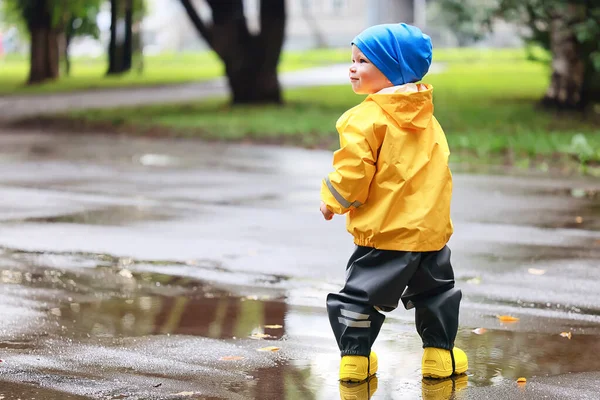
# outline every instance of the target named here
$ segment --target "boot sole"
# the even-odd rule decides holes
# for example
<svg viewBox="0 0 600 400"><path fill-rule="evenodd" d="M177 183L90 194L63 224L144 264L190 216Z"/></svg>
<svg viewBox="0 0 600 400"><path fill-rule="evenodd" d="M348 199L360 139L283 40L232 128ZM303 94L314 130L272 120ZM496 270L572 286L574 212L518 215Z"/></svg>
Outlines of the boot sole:
<svg viewBox="0 0 600 400"><path fill-rule="evenodd" d="M455 370L454 373L447 374L445 371L433 370L422 370L422 376L426 378L437 379L444 379L454 375L461 375L465 373L468 369L468 364L459 366L455 366Z"/></svg>

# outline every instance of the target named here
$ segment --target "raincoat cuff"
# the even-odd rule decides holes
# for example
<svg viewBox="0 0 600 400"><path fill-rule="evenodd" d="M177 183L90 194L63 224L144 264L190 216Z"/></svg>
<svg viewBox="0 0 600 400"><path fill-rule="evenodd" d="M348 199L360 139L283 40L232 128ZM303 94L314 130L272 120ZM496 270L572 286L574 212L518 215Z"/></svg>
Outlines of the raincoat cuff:
<svg viewBox="0 0 600 400"><path fill-rule="evenodd" d="M323 179L321 187L321 199L326 205L330 210L336 214L343 214L350 210L344 207L339 203L334 195L331 191L327 183L328 179Z"/></svg>

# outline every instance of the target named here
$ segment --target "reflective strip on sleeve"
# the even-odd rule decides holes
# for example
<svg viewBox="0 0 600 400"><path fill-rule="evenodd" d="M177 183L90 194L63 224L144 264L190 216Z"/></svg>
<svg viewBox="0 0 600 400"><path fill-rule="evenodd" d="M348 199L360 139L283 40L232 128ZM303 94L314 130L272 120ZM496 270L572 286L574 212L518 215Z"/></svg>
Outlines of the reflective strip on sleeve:
<svg viewBox="0 0 600 400"><path fill-rule="evenodd" d="M329 177L326 177L325 180L327 186L330 191L334 197L339 203L342 207L347 208L351 208L349 207L354 206L356 208L361 207L362 203L355 201L351 203L342 197L340 193L335 189L329 179Z"/></svg>
<svg viewBox="0 0 600 400"><path fill-rule="evenodd" d="M342 316L350 318L357 320L365 320L369 319L369 315L355 312L343 309L341 309L340 312Z"/></svg>
<svg viewBox="0 0 600 400"><path fill-rule="evenodd" d="M371 324L371 321L355 321L340 317L338 317L338 319L339 323L345 325L349 327L362 328L369 328Z"/></svg>

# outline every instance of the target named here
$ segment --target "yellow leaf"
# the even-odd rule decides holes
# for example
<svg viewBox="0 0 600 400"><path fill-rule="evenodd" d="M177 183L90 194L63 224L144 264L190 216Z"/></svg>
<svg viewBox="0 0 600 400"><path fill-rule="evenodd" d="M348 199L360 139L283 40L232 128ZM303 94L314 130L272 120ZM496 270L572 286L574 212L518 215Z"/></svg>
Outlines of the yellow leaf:
<svg viewBox="0 0 600 400"><path fill-rule="evenodd" d="M570 332L563 332L559 334L561 335L559 336L567 338L570 340L572 337L572 333Z"/></svg>
<svg viewBox="0 0 600 400"><path fill-rule="evenodd" d="M576 223L581 224L583 222L583 218L581 216L577 216L575 220Z"/></svg>
<svg viewBox="0 0 600 400"><path fill-rule="evenodd" d="M500 321L505 322L515 322L519 321L519 318L506 315L498 315L497 317Z"/></svg>
<svg viewBox="0 0 600 400"><path fill-rule="evenodd" d="M270 346L262 348L256 350L258 351L267 352L275 352L280 350L280 348L279 347L271 346Z"/></svg>
<svg viewBox="0 0 600 400"><path fill-rule="evenodd" d="M260 333L255 333L251 335L250 338L255 339L273 338L275 338L274 337L268 334Z"/></svg>
<svg viewBox="0 0 600 400"><path fill-rule="evenodd" d="M269 329L280 329L284 327L281 325L265 325L264 328Z"/></svg>
<svg viewBox="0 0 600 400"><path fill-rule="evenodd" d="M477 328L472 331L472 332L478 335L479 335L483 334L487 332L487 329L485 328Z"/></svg>
<svg viewBox="0 0 600 400"><path fill-rule="evenodd" d="M231 361L240 360L244 359L244 357L238 356L223 356L225 357L221 357L220 360L227 361Z"/></svg>
<svg viewBox="0 0 600 400"><path fill-rule="evenodd" d="M521 384L525 384L527 381L528 380L524 377L520 377L517 379L517 383Z"/></svg>
<svg viewBox="0 0 600 400"><path fill-rule="evenodd" d="M528 271L530 274L535 275L542 275L546 273L546 270L542 269L529 268Z"/></svg>

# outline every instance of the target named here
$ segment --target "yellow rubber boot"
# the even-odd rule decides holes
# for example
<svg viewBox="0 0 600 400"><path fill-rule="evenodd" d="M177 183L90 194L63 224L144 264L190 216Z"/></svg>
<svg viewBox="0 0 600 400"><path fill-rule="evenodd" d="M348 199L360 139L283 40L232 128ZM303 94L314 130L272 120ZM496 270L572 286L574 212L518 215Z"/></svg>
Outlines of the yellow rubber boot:
<svg viewBox="0 0 600 400"><path fill-rule="evenodd" d="M466 355L463 351L456 347L452 350L452 355L449 350L437 348L425 348L422 360L422 376L428 378L440 379L449 377L454 374L457 375L465 373L468 368L468 360ZM454 356L454 371L453 369L452 356Z"/></svg>
<svg viewBox="0 0 600 400"><path fill-rule="evenodd" d="M378 367L378 360L375 353L371 352L369 357L361 356L352 356L348 355L342 357L340 364L339 379L344 382L361 382L366 380L370 376L376 374Z"/></svg>
<svg viewBox="0 0 600 400"><path fill-rule="evenodd" d="M340 382L339 386L340 396L340 400L369 400L373 395L376 391L378 386L378 379L376 376L372 376L365 381L361 383Z"/></svg>
<svg viewBox="0 0 600 400"><path fill-rule="evenodd" d="M452 398L455 393L467 387L468 383L468 378L465 374L457 377L453 377L441 380L437 379L430 379L424 378L422 381L422 400L447 400Z"/></svg>

